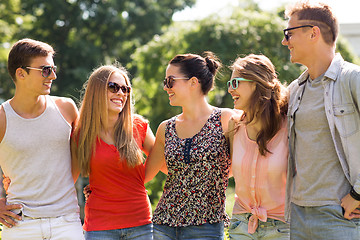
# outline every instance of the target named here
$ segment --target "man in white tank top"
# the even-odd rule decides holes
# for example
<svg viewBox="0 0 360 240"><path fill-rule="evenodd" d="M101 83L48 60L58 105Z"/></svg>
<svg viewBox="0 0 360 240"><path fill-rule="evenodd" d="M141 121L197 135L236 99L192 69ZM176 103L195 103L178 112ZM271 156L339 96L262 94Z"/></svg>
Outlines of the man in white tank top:
<svg viewBox="0 0 360 240"><path fill-rule="evenodd" d="M74 183L78 175L71 172L70 135L78 116L78 111L74 102L68 98L49 96L52 83L56 78L56 70L53 59L54 49L48 44L30 39L23 39L14 44L9 54L8 63L8 71L14 82L16 89L14 97L0 106L0 164L5 176L9 177L11 182L9 186L6 199L0 199L0 222L4 225L2 233L2 239L27 239L78 240L84 239L80 219Z"/></svg>

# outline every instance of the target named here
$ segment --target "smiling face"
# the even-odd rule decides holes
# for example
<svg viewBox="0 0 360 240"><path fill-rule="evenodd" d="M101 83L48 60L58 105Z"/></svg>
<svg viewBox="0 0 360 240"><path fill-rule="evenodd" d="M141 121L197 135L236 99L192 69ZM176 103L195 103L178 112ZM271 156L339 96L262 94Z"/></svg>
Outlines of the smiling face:
<svg viewBox="0 0 360 240"><path fill-rule="evenodd" d="M108 111L110 112L114 112L118 114L122 111L125 105L130 93L124 93L120 88L118 92L114 93L109 90L107 90L108 107ZM110 82L118 84L121 88L121 86L128 86L128 85L124 77L120 72L116 71L111 74L111 75L109 79L109 84Z"/></svg>
<svg viewBox="0 0 360 240"><path fill-rule="evenodd" d="M189 90L187 86L189 82L187 77L180 72L180 67L172 64L169 64L166 70L166 78L170 77L174 78L172 88L167 87L169 86L164 86L164 90L166 91L169 96L170 105L173 106L181 106L183 101L188 97L188 90Z"/></svg>
<svg viewBox="0 0 360 240"><path fill-rule="evenodd" d="M305 27L301 28L297 28L292 30L287 31L288 36L288 40L284 37L282 41L282 45L287 46L290 51L290 59L292 63L299 63L305 65L308 61L307 59L312 57L310 44L310 38L312 31L312 27ZM305 20L298 20L297 14L293 14L289 19L287 28L293 28L301 26L308 25Z"/></svg>
<svg viewBox="0 0 360 240"><path fill-rule="evenodd" d="M228 91L231 95L234 101L234 108L240 110L242 110L246 112L249 107L251 97L256 88L256 83L252 81L253 82L245 81L239 81L238 83L238 87L234 90L231 85L228 87ZM231 76L231 79L236 78L240 78L241 76L236 72L234 70Z"/></svg>
<svg viewBox="0 0 360 240"><path fill-rule="evenodd" d="M36 95L45 95L50 94L50 90L52 85L53 80L57 78L56 74L53 70L50 75L43 78L41 70L33 69L26 69L18 68L16 73L18 80L16 84L22 89L26 90L29 94ZM52 53L47 56L41 57L35 57L31 62L28 67L36 68L40 69L44 66L54 66L54 63Z"/></svg>

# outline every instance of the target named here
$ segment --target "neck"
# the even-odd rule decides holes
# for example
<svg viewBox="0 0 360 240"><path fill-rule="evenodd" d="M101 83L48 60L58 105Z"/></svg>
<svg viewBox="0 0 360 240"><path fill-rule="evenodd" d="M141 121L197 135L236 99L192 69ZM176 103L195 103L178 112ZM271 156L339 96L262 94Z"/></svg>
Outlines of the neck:
<svg viewBox="0 0 360 240"><path fill-rule="evenodd" d="M108 126L104 127L104 131L107 132L113 132L115 127L115 125L119 117L119 114L117 113L112 114L108 113L108 118L107 125Z"/></svg>
<svg viewBox="0 0 360 240"><path fill-rule="evenodd" d="M13 108L16 112L20 115L24 114L30 117L32 116L36 116L42 112L43 112L46 106L46 102L45 97L44 95L39 95L35 97L30 97L18 94L15 93L14 97L10 101Z"/></svg>
<svg viewBox="0 0 360 240"><path fill-rule="evenodd" d="M185 107L184 105L182 108L182 114L181 114L183 118L191 120L193 119L197 119L203 117L204 115L208 115L213 111L213 107L207 103L205 96L204 97L195 101L194 102L194 103L190 105Z"/></svg>
<svg viewBox="0 0 360 240"><path fill-rule="evenodd" d="M329 67L332 61L335 56L335 49L329 46L328 48L319 48L317 51L316 49L314 54L310 59L308 63L303 65L307 66L309 74L311 79L315 79L325 73Z"/></svg>

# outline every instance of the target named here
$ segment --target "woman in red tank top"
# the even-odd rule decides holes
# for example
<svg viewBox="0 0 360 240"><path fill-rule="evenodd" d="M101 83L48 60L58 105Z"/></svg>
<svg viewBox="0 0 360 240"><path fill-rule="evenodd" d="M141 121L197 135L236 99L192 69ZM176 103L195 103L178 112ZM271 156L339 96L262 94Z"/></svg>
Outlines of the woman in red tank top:
<svg viewBox="0 0 360 240"><path fill-rule="evenodd" d="M148 154L154 143L154 136L145 119L132 113L131 86L127 73L124 68L110 65L96 68L84 86L85 90L81 106L79 123L73 135L75 142L72 147L74 162L74 173L79 172L84 176L89 176L91 194L87 200L85 207L85 219L84 224L85 236L86 240L97 239L152 239L151 207L144 184L145 173L143 153Z"/></svg>

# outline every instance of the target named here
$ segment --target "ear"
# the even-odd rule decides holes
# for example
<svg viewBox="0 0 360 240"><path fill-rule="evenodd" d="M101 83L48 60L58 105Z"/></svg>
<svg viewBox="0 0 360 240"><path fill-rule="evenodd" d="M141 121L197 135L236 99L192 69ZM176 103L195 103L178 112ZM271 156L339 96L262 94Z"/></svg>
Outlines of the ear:
<svg viewBox="0 0 360 240"><path fill-rule="evenodd" d="M318 26L314 26L312 29L312 33L311 33L310 37L312 40L316 40L320 39L321 33L321 31L319 27Z"/></svg>
<svg viewBox="0 0 360 240"><path fill-rule="evenodd" d="M17 68L15 73L16 79L24 79L27 74L27 72L22 68Z"/></svg>
<svg viewBox="0 0 360 240"><path fill-rule="evenodd" d="M200 83L198 79L196 77L192 77L192 79L191 77L189 81L191 82L191 86L195 86Z"/></svg>

